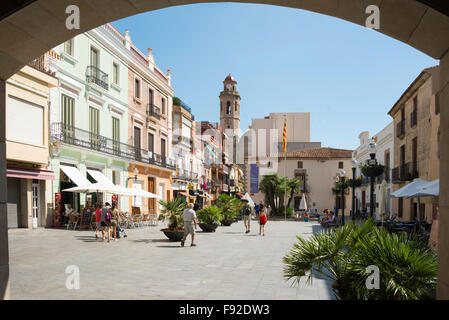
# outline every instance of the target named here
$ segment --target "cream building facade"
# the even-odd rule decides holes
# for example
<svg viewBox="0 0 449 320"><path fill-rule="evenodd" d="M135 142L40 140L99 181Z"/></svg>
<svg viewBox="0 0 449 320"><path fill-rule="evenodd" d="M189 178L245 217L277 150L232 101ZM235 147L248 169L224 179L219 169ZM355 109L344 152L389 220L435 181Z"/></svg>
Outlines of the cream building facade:
<svg viewBox="0 0 449 320"><path fill-rule="evenodd" d="M350 178L352 151L348 150L328 148L312 148L278 153L266 158L266 164L260 166L256 163L250 163L248 170L252 171L249 176L246 182L250 189L250 194L255 203L259 203L264 202L264 194L257 189L264 175L275 173L280 177L285 177L298 179L301 183L301 193L295 195L291 205L294 210L298 211L301 198L303 193L305 194L308 207L316 209L321 212L325 209L333 210L336 204L336 197L331 191L335 184L335 177L342 169L346 171L346 177ZM348 216L351 202L351 192L348 187L345 194L345 215ZM258 173L254 175L254 170Z"/></svg>
<svg viewBox="0 0 449 320"><path fill-rule="evenodd" d="M58 82L52 71L52 65L60 58L53 50L36 59L6 81L6 125L7 185L8 195L7 203L8 209L8 228L32 228L43 227L51 225L51 217L48 209L51 205L52 199L51 181L55 177L50 167L49 144L48 138L49 134L49 113L50 89L57 86Z"/></svg>
<svg viewBox="0 0 449 320"><path fill-rule="evenodd" d="M389 196L393 191L393 186L391 178L391 172L394 162L394 125L391 121L387 126L371 138L368 131L361 132L359 136L360 145L353 151L353 157L357 162L355 174L355 178L362 178L362 185L355 188L355 211L369 211L371 199L370 198L370 177L363 177L359 166L366 163L370 156L369 143L373 140L376 144L376 159L378 163L385 166L385 173L376 178L374 191L375 211L375 219L381 219L381 209L387 214L392 214L392 205L393 201ZM383 192L383 206L379 204L381 192Z"/></svg>
<svg viewBox="0 0 449 320"><path fill-rule="evenodd" d="M394 167L392 171L392 181L394 185L394 191L408 184L415 178L420 178L426 181L432 181L440 178L440 100L439 66L424 69L403 94L388 113L393 118L395 131L394 142ZM418 208L417 198L406 199L402 198L393 199L393 212L398 214L399 218L405 220L418 219L418 211L421 212L420 220L431 222L436 214L439 203L439 197L423 197L420 202L422 207Z"/></svg>

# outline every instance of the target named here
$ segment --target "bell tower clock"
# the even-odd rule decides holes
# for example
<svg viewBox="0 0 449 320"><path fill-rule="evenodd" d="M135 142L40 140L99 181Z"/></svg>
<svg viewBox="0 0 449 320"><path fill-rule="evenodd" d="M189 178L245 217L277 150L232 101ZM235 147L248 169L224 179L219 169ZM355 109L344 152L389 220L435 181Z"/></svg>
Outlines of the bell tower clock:
<svg viewBox="0 0 449 320"><path fill-rule="evenodd" d="M238 137L240 133L240 103L241 97L237 90L237 83L234 78L230 73L223 82L223 91L219 94L220 104L220 124L221 128L225 131L232 129L235 135Z"/></svg>

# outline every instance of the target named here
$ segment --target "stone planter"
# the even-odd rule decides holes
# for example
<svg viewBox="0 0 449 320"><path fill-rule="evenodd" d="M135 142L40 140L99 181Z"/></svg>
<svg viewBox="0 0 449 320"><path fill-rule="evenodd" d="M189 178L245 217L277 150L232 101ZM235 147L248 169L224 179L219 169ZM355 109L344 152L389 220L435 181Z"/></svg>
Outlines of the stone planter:
<svg viewBox="0 0 449 320"><path fill-rule="evenodd" d="M199 225L203 232L215 232L217 227L218 227L218 224L213 224L199 223Z"/></svg>
<svg viewBox="0 0 449 320"><path fill-rule="evenodd" d="M181 241L183 237L184 233L184 231L177 231L166 229L161 229L161 230L169 240L174 241Z"/></svg>
<svg viewBox="0 0 449 320"><path fill-rule="evenodd" d="M222 220L221 223L222 226L230 226L234 221L233 219L229 219L227 220Z"/></svg>

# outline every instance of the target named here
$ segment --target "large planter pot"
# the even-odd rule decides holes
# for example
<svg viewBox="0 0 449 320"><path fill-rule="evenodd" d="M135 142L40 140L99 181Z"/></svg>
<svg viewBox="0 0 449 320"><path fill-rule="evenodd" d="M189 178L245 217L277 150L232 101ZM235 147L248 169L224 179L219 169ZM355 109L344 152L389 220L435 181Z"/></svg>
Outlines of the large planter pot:
<svg viewBox="0 0 449 320"><path fill-rule="evenodd" d="M177 231L166 229L161 229L161 230L169 240L174 241L181 241L183 237L184 233L184 231Z"/></svg>
<svg viewBox="0 0 449 320"><path fill-rule="evenodd" d="M203 232L215 232L217 227L218 227L218 224L213 224L199 223L199 225Z"/></svg>
<svg viewBox="0 0 449 320"><path fill-rule="evenodd" d="M229 220L222 220L221 223L222 226L229 226L235 221L231 219L227 219Z"/></svg>

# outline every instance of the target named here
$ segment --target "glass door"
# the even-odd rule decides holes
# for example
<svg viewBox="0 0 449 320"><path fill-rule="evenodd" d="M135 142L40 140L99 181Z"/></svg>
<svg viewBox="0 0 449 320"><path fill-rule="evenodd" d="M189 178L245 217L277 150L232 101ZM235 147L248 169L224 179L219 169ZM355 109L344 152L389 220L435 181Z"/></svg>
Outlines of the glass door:
<svg viewBox="0 0 449 320"><path fill-rule="evenodd" d="M33 223L33 227L36 227L40 225L39 219L40 215L39 193L39 182L33 180L32 187L32 203Z"/></svg>

